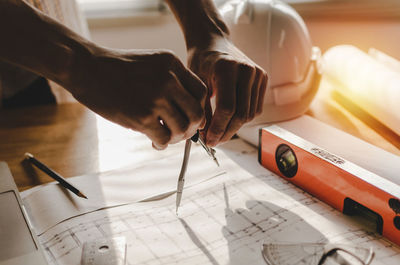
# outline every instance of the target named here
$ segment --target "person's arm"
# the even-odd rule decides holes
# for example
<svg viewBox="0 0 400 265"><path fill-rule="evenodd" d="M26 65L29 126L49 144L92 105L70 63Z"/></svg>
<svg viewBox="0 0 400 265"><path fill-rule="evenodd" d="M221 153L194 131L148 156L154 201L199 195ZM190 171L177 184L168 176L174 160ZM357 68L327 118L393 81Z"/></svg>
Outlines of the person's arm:
<svg viewBox="0 0 400 265"><path fill-rule="evenodd" d="M204 108L207 89L201 80L183 65L175 55L168 51L158 50L114 50L100 47L78 35L49 17L20 0L0 0L0 59L19 66L59 83L73 94L75 98L99 114L125 127L145 133L152 140L154 145L159 148L165 148L168 144L189 138L205 122L204 113Z"/></svg>
<svg viewBox="0 0 400 265"><path fill-rule="evenodd" d="M0 59L4 60L61 83L65 83L69 79L70 69L75 60L77 55L83 55L87 56L90 52L86 50L84 40L80 37L41 13L36 11L27 4L21 0L2 0L0 3L0 32L1 36L0 47Z"/></svg>
<svg viewBox="0 0 400 265"><path fill-rule="evenodd" d="M207 120L209 124L206 134L206 143L212 146L230 139L243 124L251 120L262 111L263 101L267 84L267 73L247 57L229 41L229 31L219 14L212 0L166 0L176 17L183 31L188 51L190 68L201 78L216 97L216 108L213 116Z"/></svg>

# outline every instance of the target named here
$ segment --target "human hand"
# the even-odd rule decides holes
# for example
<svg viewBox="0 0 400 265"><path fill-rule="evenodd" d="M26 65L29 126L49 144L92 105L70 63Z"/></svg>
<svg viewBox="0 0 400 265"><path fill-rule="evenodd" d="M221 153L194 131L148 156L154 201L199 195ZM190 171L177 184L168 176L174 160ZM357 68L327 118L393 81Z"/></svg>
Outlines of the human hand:
<svg viewBox="0 0 400 265"><path fill-rule="evenodd" d="M100 115L127 128L143 133L151 139L156 149L164 149L168 145L190 137L195 134L196 130L205 125L204 109L207 89L201 80L183 65L175 55L168 51L156 50L137 50L131 51L113 50L96 47L87 58L81 59L76 65L74 73L66 86L78 100Z"/></svg>
<svg viewBox="0 0 400 265"><path fill-rule="evenodd" d="M221 36L216 36L208 47L204 48L192 48L189 52L189 67L207 84L209 91L209 97L216 96L216 108L212 118L210 111L206 112L207 122L205 135L206 143L210 146L214 146L221 142L228 141L244 123L251 121L255 116L259 115L262 111L264 97L268 80L266 72L246 56L225 37Z"/></svg>

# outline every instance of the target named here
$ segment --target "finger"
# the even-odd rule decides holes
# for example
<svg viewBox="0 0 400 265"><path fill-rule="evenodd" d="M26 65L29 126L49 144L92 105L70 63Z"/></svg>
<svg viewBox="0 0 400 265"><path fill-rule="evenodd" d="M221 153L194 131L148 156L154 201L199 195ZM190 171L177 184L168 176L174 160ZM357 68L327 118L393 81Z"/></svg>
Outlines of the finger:
<svg viewBox="0 0 400 265"><path fill-rule="evenodd" d="M204 109L202 104L197 100L183 87L181 83L173 73L172 74L176 79L176 86L174 90L174 93L170 93L171 100L175 105L182 115L183 114L185 116L188 123L184 136L189 137L193 135L203 122L205 118L204 115Z"/></svg>
<svg viewBox="0 0 400 265"><path fill-rule="evenodd" d="M161 124L158 119L156 119L150 123L146 125L145 129L143 129L143 133L153 142L153 147L158 150L162 150L166 148L171 138L171 134L169 129Z"/></svg>
<svg viewBox="0 0 400 265"><path fill-rule="evenodd" d="M179 109L175 104L175 103L170 101L166 101L158 110L158 114L163 121L165 126L169 129L171 135L169 143L174 143L178 142L183 139L186 132L189 126L189 123L186 117Z"/></svg>
<svg viewBox="0 0 400 265"><path fill-rule="evenodd" d="M222 142L228 141L237 131L248 119L249 114L250 110L251 90L253 85L256 72L256 69L250 66L244 65L239 66L237 86L236 91L237 95L236 102L236 111L228 125L226 130L223 136L220 140Z"/></svg>
<svg viewBox="0 0 400 265"><path fill-rule="evenodd" d="M201 125L200 126L200 134L202 138L205 142L207 141L206 138L208 128L209 128L212 117L212 110L211 101L212 91L211 89L207 89L207 94L205 104L205 118Z"/></svg>
<svg viewBox="0 0 400 265"><path fill-rule="evenodd" d="M178 61L175 66L174 70L176 75L182 84L185 89L197 100L201 103L202 107L203 105L204 107L207 94L207 87L202 80L189 69L184 66L180 61Z"/></svg>
<svg viewBox="0 0 400 265"><path fill-rule="evenodd" d="M207 97L205 105L205 122L206 123L202 124L202 129L205 131L207 131L209 127L212 117L213 112L212 114L211 98L209 97Z"/></svg>
<svg viewBox="0 0 400 265"><path fill-rule="evenodd" d="M264 102L264 98L265 96L268 83L268 77L266 73L264 71L263 73L262 82L259 91L258 102L257 106L256 115L260 115L262 113Z"/></svg>
<svg viewBox="0 0 400 265"><path fill-rule="evenodd" d="M152 147L155 149L160 151L166 149L166 146L160 146L153 142L152 143Z"/></svg>
<svg viewBox="0 0 400 265"><path fill-rule="evenodd" d="M251 106L250 107L251 99L251 93L256 74L256 69L250 66L244 65L240 67L240 71L238 74L239 78L237 84L237 107L236 112L234 116L238 116L239 119L244 121L243 123L247 121L249 114Z"/></svg>
<svg viewBox="0 0 400 265"><path fill-rule="evenodd" d="M230 61L220 61L215 67L214 74L211 82L213 91L216 91L216 107L215 112L211 120L210 125L208 129L206 137L207 141L206 143L210 146L215 146L219 141L223 135L231 119L235 112L236 106L236 82L237 78L236 75L237 71L236 64Z"/></svg>
<svg viewBox="0 0 400 265"><path fill-rule="evenodd" d="M261 70L257 68L256 73L255 79L252 86L251 93L250 108L249 115L247 121L248 122L252 120L255 116L257 111L259 94L260 92L260 88L262 84L263 80L263 74Z"/></svg>

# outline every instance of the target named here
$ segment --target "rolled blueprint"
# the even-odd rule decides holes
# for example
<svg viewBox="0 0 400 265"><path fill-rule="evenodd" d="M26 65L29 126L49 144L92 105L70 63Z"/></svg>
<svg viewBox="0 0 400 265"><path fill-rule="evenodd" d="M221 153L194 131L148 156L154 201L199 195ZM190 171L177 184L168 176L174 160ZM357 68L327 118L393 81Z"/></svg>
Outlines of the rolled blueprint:
<svg viewBox="0 0 400 265"><path fill-rule="evenodd" d="M400 72L393 68L383 63L364 52L353 46L347 45L340 45L329 49L324 55L324 74L338 82L337 88L340 93L348 98L368 113L400 135Z"/></svg>

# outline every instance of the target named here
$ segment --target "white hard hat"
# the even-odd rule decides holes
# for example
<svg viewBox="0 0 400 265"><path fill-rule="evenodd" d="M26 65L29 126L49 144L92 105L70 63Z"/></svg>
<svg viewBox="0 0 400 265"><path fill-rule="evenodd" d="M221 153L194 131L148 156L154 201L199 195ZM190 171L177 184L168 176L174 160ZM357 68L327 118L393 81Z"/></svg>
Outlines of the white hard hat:
<svg viewBox="0 0 400 265"><path fill-rule="evenodd" d="M258 127L263 124L291 119L303 115L317 92L321 75L321 65L320 61L321 55L319 48L313 46L305 23L296 11L288 5L280 1L272 0L232 0L223 5L220 10L230 30L230 35L234 44L256 63L267 71L269 80L263 108L263 113L245 126L238 133L239 135L248 134L249 129L256 130L258 136Z"/></svg>

